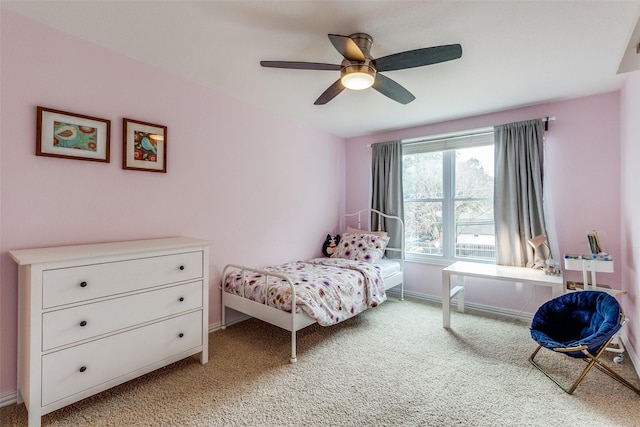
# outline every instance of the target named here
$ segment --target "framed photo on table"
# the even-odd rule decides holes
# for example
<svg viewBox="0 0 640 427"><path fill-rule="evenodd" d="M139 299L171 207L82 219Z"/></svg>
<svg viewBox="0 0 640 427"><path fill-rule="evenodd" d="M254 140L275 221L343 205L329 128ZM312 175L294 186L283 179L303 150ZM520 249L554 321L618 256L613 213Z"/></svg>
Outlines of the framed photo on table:
<svg viewBox="0 0 640 427"><path fill-rule="evenodd" d="M145 171L166 173L167 169L167 127L162 125L155 124L124 118L123 121L123 169L138 170Z"/></svg>
<svg viewBox="0 0 640 427"><path fill-rule="evenodd" d="M103 162L110 162L110 120L37 106L37 115L36 155L44 156Z"/></svg>

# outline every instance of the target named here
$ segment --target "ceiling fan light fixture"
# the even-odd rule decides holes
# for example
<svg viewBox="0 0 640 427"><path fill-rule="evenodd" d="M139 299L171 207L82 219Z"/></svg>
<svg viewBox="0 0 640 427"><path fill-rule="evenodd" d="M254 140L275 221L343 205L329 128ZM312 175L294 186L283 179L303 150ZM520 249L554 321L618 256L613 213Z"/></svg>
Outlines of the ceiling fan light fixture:
<svg viewBox="0 0 640 427"><path fill-rule="evenodd" d="M342 84L347 88L353 90L363 90L368 88L372 86L374 82L374 78L369 74L361 72L356 72L347 74L341 78Z"/></svg>
<svg viewBox="0 0 640 427"><path fill-rule="evenodd" d="M342 73L341 82L345 88L353 90L363 90L373 86L375 79L375 69L367 65L350 65L342 68Z"/></svg>

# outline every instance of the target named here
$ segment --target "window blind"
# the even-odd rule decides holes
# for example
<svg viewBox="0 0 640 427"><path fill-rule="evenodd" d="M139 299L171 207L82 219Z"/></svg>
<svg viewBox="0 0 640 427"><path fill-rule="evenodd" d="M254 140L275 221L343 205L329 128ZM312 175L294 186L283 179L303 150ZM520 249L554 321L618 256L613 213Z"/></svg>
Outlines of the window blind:
<svg viewBox="0 0 640 427"><path fill-rule="evenodd" d="M477 129L477 130L439 135L431 137L418 138L402 141L403 154L414 154L474 147L490 145L494 145L494 128Z"/></svg>

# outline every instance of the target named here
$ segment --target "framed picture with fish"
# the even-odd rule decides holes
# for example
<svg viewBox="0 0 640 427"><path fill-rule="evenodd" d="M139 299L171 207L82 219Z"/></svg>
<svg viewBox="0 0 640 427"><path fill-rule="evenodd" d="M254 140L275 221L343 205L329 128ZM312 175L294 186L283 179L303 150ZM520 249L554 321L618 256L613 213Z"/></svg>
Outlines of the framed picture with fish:
<svg viewBox="0 0 640 427"><path fill-rule="evenodd" d="M36 155L41 156L55 157L103 162L110 162L110 120L37 106L37 115Z"/></svg>
<svg viewBox="0 0 640 427"><path fill-rule="evenodd" d="M123 121L123 137L124 141L123 154L123 169L137 170L167 173L167 127L162 125L155 124L124 118Z"/></svg>

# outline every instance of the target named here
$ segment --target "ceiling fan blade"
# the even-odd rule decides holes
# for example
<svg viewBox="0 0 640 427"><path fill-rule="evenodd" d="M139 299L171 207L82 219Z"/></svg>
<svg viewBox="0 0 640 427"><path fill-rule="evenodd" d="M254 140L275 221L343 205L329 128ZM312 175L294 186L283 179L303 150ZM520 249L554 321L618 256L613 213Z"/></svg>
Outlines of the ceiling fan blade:
<svg viewBox="0 0 640 427"><path fill-rule="evenodd" d="M338 52L344 57L349 60L354 61L365 61L365 55L355 42L350 38L346 36L339 35L333 34L328 34L329 39Z"/></svg>
<svg viewBox="0 0 640 427"><path fill-rule="evenodd" d="M452 44L419 49L398 53L375 59L372 62L377 71L381 72L397 70L418 67L443 62L460 58L462 55L462 49L460 44Z"/></svg>
<svg viewBox="0 0 640 427"><path fill-rule="evenodd" d="M342 84L340 79L339 79L326 89L314 103L314 105L323 105L329 102L344 90L346 88Z"/></svg>
<svg viewBox="0 0 640 427"><path fill-rule="evenodd" d="M291 69L314 70L319 70L340 71L342 66L338 65L322 63L306 62L284 61L261 61L260 65L264 67L278 68Z"/></svg>
<svg viewBox="0 0 640 427"><path fill-rule="evenodd" d="M402 86L393 80L379 73L376 76L374 83L372 87L384 95L402 104L407 104L411 102L415 99L415 96Z"/></svg>

